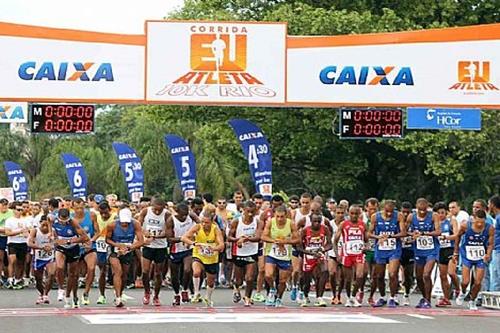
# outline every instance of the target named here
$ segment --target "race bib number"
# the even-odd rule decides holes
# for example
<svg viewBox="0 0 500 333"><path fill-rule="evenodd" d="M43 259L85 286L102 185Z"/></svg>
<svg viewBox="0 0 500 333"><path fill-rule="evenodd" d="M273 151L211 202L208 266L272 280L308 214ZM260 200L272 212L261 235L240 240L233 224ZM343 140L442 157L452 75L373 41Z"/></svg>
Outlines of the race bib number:
<svg viewBox="0 0 500 333"><path fill-rule="evenodd" d="M277 244L273 244L272 251L274 257L278 258L282 257L283 258L288 258L288 247L286 246L280 246Z"/></svg>
<svg viewBox="0 0 500 333"><path fill-rule="evenodd" d="M349 255L361 255L364 248L364 242L361 240L351 240L346 242L346 254Z"/></svg>
<svg viewBox="0 0 500 333"><path fill-rule="evenodd" d="M451 247L451 241L444 238L445 237L449 236L451 234L448 232L443 232L442 234L443 238L440 238L440 247L443 248L447 248Z"/></svg>
<svg viewBox="0 0 500 333"><path fill-rule="evenodd" d="M150 225L147 229L148 232L151 237L157 237L161 235L162 229L157 227L151 226Z"/></svg>
<svg viewBox="0 0 500 333"><path fill-rule="evenodd" d="M214 251L212 246L208 245L201 245L200 248L200 254L206 257L211 257L215 255L215 251Z"/></svg>
<svg viewBox="0 0 500 333"><path fill-rule="evenodd" d="M371 238L368 240L368 244L366 250L369 251L373 251L375 247L376 243L375 239Z"/></svg>
<svg viewBox="0 0 500 333"><path fill-rule="evenodd" d="M419 250L430 250L434 249L434 240L432 236L419 236L416 240L416 248Z"/></svg>
<svg viewBox="0 0 500 333"><path fill-rule="evenodd" d="M405 248L409 248L412 246L413 238L411 236L407 236L403 238L402 239L402 247Z"/></svg>
<svg viewBox="0 0 500 333"><path fill-rule="evenodd" d="M389 251L394 250L396 249L397 241L395 238L388 238L381 242L380 240L378 243L378 249L384 251Z"/></svg>
<svg viewBox="0 0 500 333"><path fill-rule="evenodd" d="M108 250L108 244L104 241L106 240L97 240L96 243L96 251L100 253L106 253Z"/></svg>
<svg viewBox="0 0 500 333"><path fill-rule="evenodd" d="M471 246L467 245L466 248L466 258L471 261L478 261L484 259L484 257L486 253L484 246Z"/></svg>
<svg viewBox="0 0 500 333"><path fill-rule="evenodd" d="M304 249L307 251L316 252L321 248L321 244L312 244ZM314 259L317 258L313 255L306 255L306 258L309 259Z"/></svg>
<svg viewBox="0 0 500 333"><path fill-rule="evenodd" d="M54 255L54 254L53 250L47 251L42 249L38 249L37 251L36 249L35 255L37 259L45 260L52 259Z"/></svg>
<svg viewBox="0 0 500 333"><path fill-rule="evenodd" d="M114 250L114 252L120 254L120 255L124 255L124 254L128 253L128 251L126 252L120 252L119 249L120 249L119 247L115 247ZM128 247L129 247L133 244L129 243L122 243L122 245L124 245Z"/></svg>

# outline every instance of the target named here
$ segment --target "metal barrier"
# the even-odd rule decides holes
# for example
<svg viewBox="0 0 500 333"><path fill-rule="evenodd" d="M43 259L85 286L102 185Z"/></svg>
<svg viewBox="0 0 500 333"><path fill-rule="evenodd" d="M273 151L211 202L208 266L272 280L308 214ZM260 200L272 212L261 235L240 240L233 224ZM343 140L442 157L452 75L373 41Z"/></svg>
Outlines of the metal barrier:
<svg viewBox="0 0 500 333"><path fill-rule="evenodd" d="M482 292L482 305L483 307L493 309L500 310L500 292Z"/></svg>

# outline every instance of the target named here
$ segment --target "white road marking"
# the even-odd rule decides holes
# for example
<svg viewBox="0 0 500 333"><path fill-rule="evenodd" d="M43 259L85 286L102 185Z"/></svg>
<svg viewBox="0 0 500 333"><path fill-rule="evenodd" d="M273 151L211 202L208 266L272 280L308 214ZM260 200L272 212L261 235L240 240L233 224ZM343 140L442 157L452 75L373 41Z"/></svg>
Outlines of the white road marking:
<svg viewBox="0 0 500 333"><path fill-rule="evenodd" d="M84 321L90 324L96 324L100 325L107 324L137 324L160 323L229 323L238 322L261 323L292 322L315 322L366 323L370 324L375 323L389 324L394 323L401 323L400 321L363 314L352 314L346 313L342 314L330 313L229 313L144 313L142 314L105 314L83 315L81 316Z"/></svg>
<svg viewBox="0 0 500 333"><path fill-rule="evenodd" d="M434 319L433 317L417 314L407 314L407 316L413 317L421 319Z"/></svg>

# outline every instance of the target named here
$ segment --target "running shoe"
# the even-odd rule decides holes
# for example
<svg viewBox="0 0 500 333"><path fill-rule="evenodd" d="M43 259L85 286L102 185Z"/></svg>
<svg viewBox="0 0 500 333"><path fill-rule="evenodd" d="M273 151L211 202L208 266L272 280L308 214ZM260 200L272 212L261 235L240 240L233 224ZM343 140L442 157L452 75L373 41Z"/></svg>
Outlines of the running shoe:
<svg viewBox="0 0 500 333"><path fill-rule="evenodd" d="M436 303L436 307L445 307L449 305L447 300L443 298L442 298Z"/></svg>
<svg viewBox="0 0 500 333"><path fill-rule="evenodd" d="M89 305L90 303L90 301L88 295L86 295L84 294L82 298L82 305Z"/></svg>
<svg viewBox="0 0 500 333"><path fill-rule="evenodd" d="M381 298L379 298L379 299L376 303L371 306L376 307L382 307L387 304L387 301L385 299Z"/></svg>
<svg viewBox="0 0 500 333"><path fill-rule="evenodd" d="M309 298L310 297L305 297L305 298L301 303L300 301L300 306L302 307L306 307L310 306L311 302Z"/></svg>
<svg viewBox="0 0 500 333"><path fill-rule="evenodd" d="M202 298L200 294L198 293L197 295L193 295L191 299L191 303L198 303L202 302Z"/></svg>
<svg viewBox="0 0 500 333"><path fill-rule="evenodd" d="M161 303L159 297L153 297L153 302L151 303L155 306L161 306Z"/></svg>
<svg viewBox="0 0 500 333"><path fill-rule="evenodd" d="M405 306L409 306L410 304L410 297L408 295L404 295L403 301L403 305Z"/></svg>
<svg viewBox="0 0 500 333"><path fill-rule="evenodd" d="M43 304L43 297L40 295L36 300L35 304L38 305Z"/></svg>
<svg viewBox="0 0 500 333"><path fill-rule="evenodd" d="M62 289L58 289L58 295L57 299L60 303L61 302L65 299L65 291Z"/></svg>
<svg viewBox="0 0 500 333"><path fill-rule="evenodd" d="M351 305L354 307L361 307L362 305L363 304L358 301L358 298L353 298L355 299L352 299Z"/></svg>
<svg viewBox="0 0 500 333"><path fill-rule="evenodd" d="M182 303L188 303L189 301L189 292L187 290L183 290L182 292L181 290L181 299Z"/></svg>
<svg viewBox="0 0 500 333"><path fill-rule="evenodd" d="M232 296L233 303L239 303L241 299L241 294L239 290L234 290L233 293L233 298Z"/></svg>
<svg viewBox="0 0 500 333"><path fill-rule="evenodd" d="M369 297L367 301L370 306L374 306L375 302L374 303L373 297Z"/></svg>
<svg viewBox="0 0 500 333"><path fill-rule="evenodd" d="M396 308L397 306L397 304L394 298L390 298L392 299L389 299L388 303L388 307L391 308Z"/></svg>
<svg viewBox="0 0 500 333"><path fill-rule="evenodd" d="M206 306L206 307L210 308L214 307L214 303L211 299L205 298L203 298L203 301Z"/></svg>
<svg viewBox="0 0 500 333"><path fill-rule="evenodd" d="M469 301L468 304L469 310L476 311L478 310L478 308L475 301L473 300Z"/></svg>
<svg viewBox="0 0 500 333"><path fill-rule="evenodd" d="M423 306L426 301L424 298L421 298L419 302L416 306L416 308L420 309L424 307Z"/></svg>
<svg viewBox="0 0 500 333"><path fill-rule="evenodd" d="M432 308L432 307L431 303L426 300L425 300L421 308L424 309L428 309Z"/></svg>
<svg viewBox="0 0 500 333"><path fill-rule="evenodd" d="M175 306L180 306L181 302L181 296L179 295L174 295L174 300L173 298L172 305Z"/></svg>
<svg viewBox="0 0 500 333"><path fill-rule="evenodd" d="M291 301L295 302L297 298L297 294L298 290L297 287L292 287L290 294L290 297Z"/></svg>
<svg viewBox="0 0 500 333"><path fill-rule="evenodd" d="M124 303L121 297L117 297L115 300L115 302L114 302L116 307L119 308L124 307Z"/></svg>
<svg viewBox="0 0 500 333"><path fill-rule="evenodd" d="M256 302L262 303L266 301L266 300L265 296L260 293L255 293L252 298L253 301Z"/></svg>
<svg viewBox="0 0 500 333"><path fill-rule="evenodd" d="M97 302L95 302L99 305L103 305L107 303L106 297L102 295L101 294L98 298Z"/></svg>
<svg viewBox="0 0 500 333"><path fill-rule="evenodd" d="M321 297L319 298L317 298L316 302L314 304L315 307L326 307L327 305L323 298Z"/></svg>
<svg viewBox="0 0 500 333"><path fill-rule="evenodd" d="M80 307L80 302L78 297L74 297L73 299L72 306L73 309L76 309Z"/></svg>
<svg viewBox="0 0 500 333"><path fill-rule="evenodd" d="M145 292L143 298L143 305L148 305L150 303L151 295L150 293Z"/></svg>
<svg viewBox="0 0 500 333"><path fill-rule="evenodd" d="M305 301L304 300L305 296L303 291L299 291L298 294L297 298L297 302L301 303Z"/></svg>
<svg viewBox="0 0 500 333"><path fill-rule="evenodd" d="M364 296L364 292L362 291L358 291L358 293L356 295L356 299L358 303L362 304L363 302Z"/></svg>
<svg viewBox="0 0 500 333"><path fill-rule="evenodd" d="M48 296L49 295L46 295L42 297L44 305L45 304L50 304L50 300Z"/></svg>
<svg viewBox="0 0 500 333"><path fill-rule="evenodd" d="M464 294L461 292L460 292L455 301L457 306L462 306L465 299L465 294Z"/></svg>
<svg viewBox="0 0 500 333"><path fill-rule="evenodd" d="M278 308L278 307L282 307L282 300L280 298L276 298L274 305L274 306Z"/></svg>
<svg viewBox="0 0 500 333"><path fill-rule="evenodd" d="M266 306L271 306L275 305L275 300L276 290L274 289L270 289L270 290L265 303Z"/></svg>
<svg viewBox="0 0 500 333"><path fill-rule="evenodd" d="M71 309L73 305L72 303L72 299L69 297L65 297L64 300L65 301L64 308L67 309Z"/></svg>
<svg viewBox="0 0 500 333"><path fill-rule="evenodd" d="M245 296L244 299L244 306L246 307L250 307L252 305L252 301L251 298Z"/></svg>
<svg viewBox="0 0 500 333"><path fill-rule="evenodd" d="M345 307L353 307L353 302L352 298L349 298L346 300Z"/></svg>

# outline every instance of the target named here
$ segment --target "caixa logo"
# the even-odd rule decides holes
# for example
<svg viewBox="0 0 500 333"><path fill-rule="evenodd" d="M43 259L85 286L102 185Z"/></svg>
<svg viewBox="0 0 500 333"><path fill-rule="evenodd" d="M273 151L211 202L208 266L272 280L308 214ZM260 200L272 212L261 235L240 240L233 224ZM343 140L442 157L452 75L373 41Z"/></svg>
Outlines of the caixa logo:
<svg viewBox="0 0 500 333"><path fill-rule="evenodd" d="M324 84L334 85L341 85L345 84L352 85L409 85L413 86L414 82L412 72L410 67L406 67L396 68L396 66L388 66L384 67L380 66L364 66L357 68L353 66L346 66L342 67L334 66L327 66L320 71L319 76L320 81Z"/></svg>
<svg viewBox="0 0 500 333"><path fill-rule="evenodd" d="M103 81L114 81L113 71L111 63L104 63L98 64L91 62L72 62L74 63L64 62L58 63L48 62L38 63L34 61L30 61L24 63L19 66L18 73L19 77L24 80L33 80L37 81L46 79L50 81Z"/></svg>

